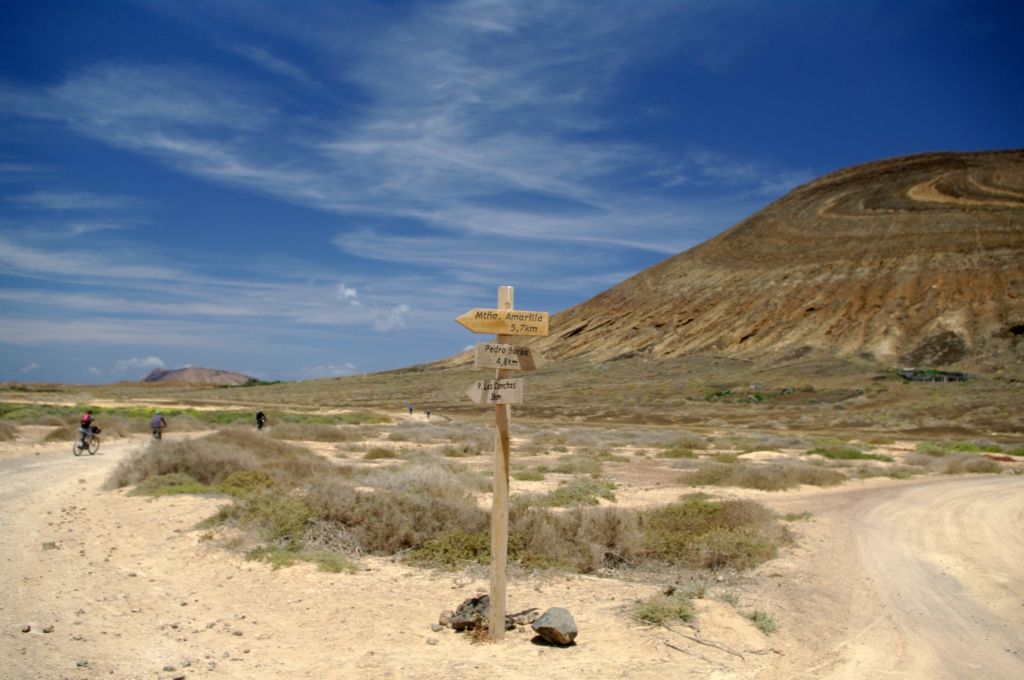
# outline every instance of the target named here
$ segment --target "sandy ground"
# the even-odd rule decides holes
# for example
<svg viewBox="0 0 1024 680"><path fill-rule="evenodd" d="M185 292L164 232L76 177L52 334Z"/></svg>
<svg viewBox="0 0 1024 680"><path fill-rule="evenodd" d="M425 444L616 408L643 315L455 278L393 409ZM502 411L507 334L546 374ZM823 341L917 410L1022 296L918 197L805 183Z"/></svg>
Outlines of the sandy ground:
<svg viewBox="0 0 1024 680"><path fill-rule="evenodd" d="M143 445L140 441L105 442L97 456L72 458L69 444L0 444L0 678L268 678L291 677L336 678L546 677L867 678L1024 678L1024 475L989 475L908 481L877 479L851 482L836 489L753 495L780 512L812 512L812 520L792 523L798 544L742 579L712 582L709 597L698 601L699 627L670 630L638 626L624 612L635 599L656 593L658 586L590 576L526 576L509 579L509 611L560 606L571 610L581 631L576 645L562 649L538 644L529 632L511 632L502 644L474 644L464 635L429 629L441 612L487 589L486 573L435 573L376 558L363 558L356 574L326 574L307 564L274 571L266 564L251 562L191 528L224 501L197 497L139 498L99 488L117 461ZM756 608L770 612L780 629L767 638L740 614ZM740 599L738 609L713 598L727 591ZM658 501L673 490L638 489Z"/></svg>

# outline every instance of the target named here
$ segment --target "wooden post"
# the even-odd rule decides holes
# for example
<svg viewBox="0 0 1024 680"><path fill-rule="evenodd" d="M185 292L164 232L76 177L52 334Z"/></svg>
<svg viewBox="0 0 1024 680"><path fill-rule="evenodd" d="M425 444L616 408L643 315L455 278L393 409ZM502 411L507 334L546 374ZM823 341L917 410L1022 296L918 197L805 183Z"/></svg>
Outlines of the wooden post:
<svg viewBox="0 0 1024 680"><path fill-rule="evenodd" d="M505 633L506 591L508 528L509 472L510 464L510 436L511 404L495 404L496 426L491 535L491 568L489 634L493 641L503 640ZM514 287L501 285L498 289L498 309L504 311L514 309ZM497 369L496 379L508 378L514 373L509 370ZM504 345L511 342L516 338L506 335L497 335L497 342Z"/></svg>

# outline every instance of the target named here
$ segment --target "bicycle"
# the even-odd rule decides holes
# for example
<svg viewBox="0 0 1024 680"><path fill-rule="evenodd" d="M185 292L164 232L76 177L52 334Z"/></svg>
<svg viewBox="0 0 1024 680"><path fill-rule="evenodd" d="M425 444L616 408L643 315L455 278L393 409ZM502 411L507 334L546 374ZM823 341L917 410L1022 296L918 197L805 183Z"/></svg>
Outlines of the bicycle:
<svg viewBox="0 0 1024 680"><path fill-rule="evenodd" d="M83 438L76 439L73 443L73 455L78 456L83 455L84 451L88 451L90 455L94 455L98 451L100 444L100 440L99 436L93 433L89 433Z"/></svg>

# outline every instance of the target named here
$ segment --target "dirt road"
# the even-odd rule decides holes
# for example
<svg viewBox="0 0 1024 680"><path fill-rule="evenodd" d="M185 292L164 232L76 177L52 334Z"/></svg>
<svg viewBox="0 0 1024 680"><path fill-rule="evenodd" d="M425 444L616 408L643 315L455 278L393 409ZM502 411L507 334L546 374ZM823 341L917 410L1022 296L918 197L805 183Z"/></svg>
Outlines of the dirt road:
<svg viewBox="0 0 1024 680"><path fill-rule="evenodd" d="M788 610L786 635L792 658L773 669L766 677L849 678L959 678L1014 679L1024 677L1024 477L1017 475L987 475L927 480L780 498L771 504L780 512L814 512L814 521L801 528L801 547L776 563L775 570L784 573L778 605Z"/></svg>
<svg viewBox="0 0 1024 680"><path fill-rule="evenodd" d="M851 483L839 488L757 496L781 512L813 512L811 521L793 523L801 543L734 586L744 612L754 607L770 612L781 627L767 639L731 606L711 599L697 601L702 635L741 653L743 658L632 622L623 612L636 599L656 592L657 586L584 576L533 576L510 581L509 608L564 606L574 613L582 633L575 648L555 649L534 644L529 633L514 633L501 645L475 645L448 630L430 631L439 611L486 587L486 573L440 574L372 558L362 560L357 574L325 574L308 565L274 571L225 548L226 533L212 541L192 527L224 501L210 498L177 497L148 500L99 489L117 460L143 443L105 444L96 457L73 458L63 445L20 450L0 462L0 678L167 678L388 677L429 678L472 677L515 678L538 674L553 678L599 677L834 678L1024 678L1024 476L978 476L899 482L885 479Z"/></svg>

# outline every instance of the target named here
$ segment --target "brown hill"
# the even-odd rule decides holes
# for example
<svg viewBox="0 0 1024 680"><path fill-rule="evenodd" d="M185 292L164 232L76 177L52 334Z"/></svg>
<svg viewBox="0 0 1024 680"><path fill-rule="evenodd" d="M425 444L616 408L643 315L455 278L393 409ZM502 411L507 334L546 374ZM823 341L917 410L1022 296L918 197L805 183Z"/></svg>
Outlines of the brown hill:
<svg viewBox="0 0 1024 680"><path fill-rule="evenodd" d="M579 357L602 361L633 356L669 357L698 354L749 358L793 358L812 353L853 356L915 366L945 366L966 359L1024 360L1024 149L973 153L930 153L872 162L834 172L800 187L715 238L649 268L593 298L552 317L552 336L532 343L553 359Z"/></svg>
<svg viewBox="0 0 1024 680"><path fill-rule="evenodd" d="M167 382L171 381L188 383L222 385L235 385L250 382L256 382L256 379L239 373L196 367L188 367L181 369L171 370L155 369L143 378L140 382Z"/></svg>

